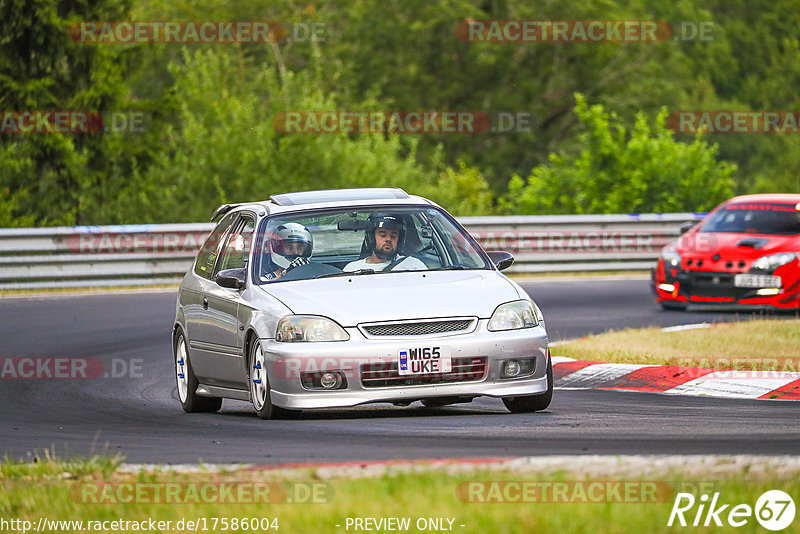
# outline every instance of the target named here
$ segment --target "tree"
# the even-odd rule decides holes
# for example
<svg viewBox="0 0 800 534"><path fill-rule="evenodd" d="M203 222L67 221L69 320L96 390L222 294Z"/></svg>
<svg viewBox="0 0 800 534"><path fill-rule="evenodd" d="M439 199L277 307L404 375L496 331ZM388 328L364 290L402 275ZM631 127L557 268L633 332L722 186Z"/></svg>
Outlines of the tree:
<svg viewBox="0 0 800 534"><path fill-rule="evenodd" d="M317 189L352 187L402 187L410 193L427 196L460 214L479 213L492 208L488 187L478 171L463 166L457 171L444 167L438 180L431 180L431 173L416 161L416 141L393 134L357 133L284 133L277 131L273 119L280 112L307 110L341 110L334 96L323 94L313 69L282 75L272 68L246 68L243 73L235 67L241 60L236 50L186 51L182 63L171 65L175 81L173 97L180 106L177 126L170 130L165 147L142 181L152 191L140 190L140 206L147 199L152 199L138 211L152 221L203 221L220 203L262 200L276 193ZM368 109L375 104L366 102L357 109Z"/></svg>
<svg viewBox="0 0 800 534"><path fill-rule="evenodd" d="M667 212L708 210L732 195L734 183L731 177L736 165L716 161L717 146L707 144L699 135L689 144L674 141L672 132L665 127L667 110L663 107L651 125L643 112L637 113L634 128L629 131L614 113L608 114L601 105L588 106L584 95L576 94L575 112L584 129L577 135L582 149L576 156L550 154L550 165L535 166L526 182L517 176L510 181L508 194L503 203L506 211L514 213L544 213L563 214Z"/></svg>
<svg viewBox="0 0 800 534"><path fill-rule="evenodd" d="M69 38L69 25L80 20L125 20L129 7L129 0L104 0L89 2L77 2L65 0L2 0L0 7L0 109L19 112L74 111L90 114L124 111L132 103L127 97L126 74L139 51L135 48L75 42ZM112 205L121 191L128 187L132 170L146 161L148 150L157 145L141 136L93 132L89 133L21 133L0 135L0 190L7 190L8 224L29 224L32 218L38 225L61 224L79 224L98 221L113 222L116 215Z"/></svg>

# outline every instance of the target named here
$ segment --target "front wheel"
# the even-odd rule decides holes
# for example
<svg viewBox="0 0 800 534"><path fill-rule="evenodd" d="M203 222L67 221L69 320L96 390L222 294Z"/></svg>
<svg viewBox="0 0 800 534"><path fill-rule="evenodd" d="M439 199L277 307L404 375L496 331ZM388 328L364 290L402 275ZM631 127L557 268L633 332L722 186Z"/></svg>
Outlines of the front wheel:
<svg viewBox="0 0 800 534"><path fill-rule="evenodd" d="M201 397L196 394L198 382L193 372L183 332L179 332L174 345L174 366L179 400L184 411L188 413L217 412L221 407L222 403L222 399L217 397Z"/></svg>
<svg viewBox="0 0 800 534"><path fill-rule="evenodd" d="M527 396L513 397L505 397L502 399L507 409L513 413L527 413L545 410L551 403L553 391L553 377L552 362L548 356L547 372L546 373L548 388L546 392L539 394Z"/></svg>
<svg viewBox="0 0 800 534"><path fill-rule="evenodd" d="M273 405L271 401L270 393L270 389L266 364L262 347L260 341L256 340L251 345L249 361L250 363L250 394L252 402L258 416L263 419L290 418L299 414L299 411L289 410Z"/></svg>

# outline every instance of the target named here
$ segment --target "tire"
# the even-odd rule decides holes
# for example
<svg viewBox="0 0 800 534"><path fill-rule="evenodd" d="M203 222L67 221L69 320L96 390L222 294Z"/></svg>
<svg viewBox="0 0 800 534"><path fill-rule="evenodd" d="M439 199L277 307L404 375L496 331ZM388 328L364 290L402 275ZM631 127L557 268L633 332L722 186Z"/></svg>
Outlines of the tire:
<svg viewBox="0 0 800 534"><path fill-rule="evenodd" d="M296 410L289 410L273 405L271 401L271 392L265 360L260 342L257 338L250 346L248 363L250 367L249 378L249 388L251 400L259 418L264 419L270 419L293 418L299 416L300 412Z"/></svg>
<svg viewBox="0 0 800 534"><path fill-rule="evenodd" d="M539 394L527 396L511 397L505 397L502 399L507 409L513 413L527 413L545 410L551 403L553 392L553 377L552 362L548 356L547 372L546 373L548 388L546 392Z"/></svg>
<svg viewBox="0 0 800 534"><path fill-rule="evenodd" d="M196 394L198 383L197 379L193 372L185 339L183 332L179 329L174 346L174 366L179 400L184 411L190 413L216 412L221 408L222 402L222 398L216 397L203 397Z"/></svg>

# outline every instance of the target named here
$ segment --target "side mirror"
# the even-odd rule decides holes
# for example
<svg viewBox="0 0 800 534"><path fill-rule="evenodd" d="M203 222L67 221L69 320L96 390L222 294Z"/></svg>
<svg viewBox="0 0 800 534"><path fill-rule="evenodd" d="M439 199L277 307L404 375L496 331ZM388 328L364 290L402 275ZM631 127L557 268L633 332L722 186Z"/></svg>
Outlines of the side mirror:
<svg viewBox="0 0 800 534"><path fill-rule="evenodd" d="M689 221L682 223L680 226L680 230L679 230L681 235L684 234L690 230L698 224L699 224L699 221Z"/></svg>
<svg viewBox="0 0 800 534"><path fill-rule="evenodd" d="M244 288L246 284L246 269L243 268L239 269L228 269L220 271L215 277L215 282L220 286L225 288L236 289L238 290Z"/></svg>
<svg viewBox="0 0 800 534"><path fill-rule="evenodd" d="M486 253L497 268L497 269L501 271L506 269L511 266L514 262L514 258L512 254L508 252L504 251L490 251Z"/></svg>

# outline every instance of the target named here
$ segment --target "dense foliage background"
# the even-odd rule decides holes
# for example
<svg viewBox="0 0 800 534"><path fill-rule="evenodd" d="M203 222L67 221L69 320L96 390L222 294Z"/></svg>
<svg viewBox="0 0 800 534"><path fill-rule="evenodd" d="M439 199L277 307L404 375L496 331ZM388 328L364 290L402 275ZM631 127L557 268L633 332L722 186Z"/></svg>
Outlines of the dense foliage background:
<svg viewBox="0 0 800 534"><path fill-rule="evenodd" d="M219 203L265 198L274 193L306 189L361 186L398 186L433 199L459 215L498 214L703 211L736 192L800 192L800 134L738 134L674 135L663 123L671 110L800 110L800 11L795 0L721 0L564 2L559 0L317 0L0 0L0 110L138 110L148 113L148 127L141 133L89 135L33 134L0 135L0 226L204 221ZM287 134L274 131L272 116L284 110L473 110L530 112L535 119L529 132L466 134ZM277 44L81 44L68 39L69 24L81 20L276 20L285 23L323 23L325 40L315 42L288 37ZM646 43L469 43L456 38L457 23L466 19L713 21L713 39Z"/></svg>

